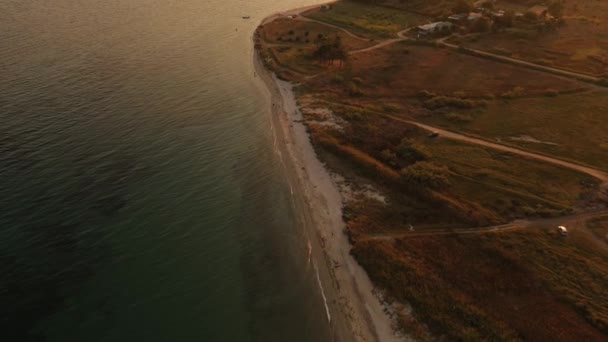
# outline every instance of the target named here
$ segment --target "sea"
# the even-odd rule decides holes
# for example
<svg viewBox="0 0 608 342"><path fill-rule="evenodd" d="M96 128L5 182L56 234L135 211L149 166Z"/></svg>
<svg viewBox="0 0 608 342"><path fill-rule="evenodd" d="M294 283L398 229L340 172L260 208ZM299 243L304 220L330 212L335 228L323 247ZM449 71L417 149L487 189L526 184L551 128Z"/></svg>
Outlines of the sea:
<svg viewBox="0 0 608 342"><path fill-rule="evenodd" d="M299 220L284 165L274 147L269 99L263 85L254 72L252 33L263 18L272 13L321 2L307 0L0 0L0 341L331 341L331 333L319 285L309 258L308 235Z"/></svg>

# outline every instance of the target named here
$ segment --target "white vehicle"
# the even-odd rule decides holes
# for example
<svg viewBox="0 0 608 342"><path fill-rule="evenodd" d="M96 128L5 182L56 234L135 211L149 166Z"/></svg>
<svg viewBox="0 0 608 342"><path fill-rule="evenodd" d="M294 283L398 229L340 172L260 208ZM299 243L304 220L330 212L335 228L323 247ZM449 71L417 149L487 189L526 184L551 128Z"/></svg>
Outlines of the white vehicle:
<svg viewBox="0 0 608 342"><path fill-rule="evenodd" d="M558 226L558 231L562 236L566 236L568 235L568 231L566 227L564 226Z"/></svg>

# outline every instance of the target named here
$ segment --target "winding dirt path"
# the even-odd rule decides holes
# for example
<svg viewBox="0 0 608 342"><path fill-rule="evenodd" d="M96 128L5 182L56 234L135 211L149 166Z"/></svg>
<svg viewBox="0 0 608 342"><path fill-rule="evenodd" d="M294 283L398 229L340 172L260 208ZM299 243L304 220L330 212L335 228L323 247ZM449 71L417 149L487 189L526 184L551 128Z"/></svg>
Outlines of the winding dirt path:
<svg viewBox="0 0 608 342"><path fill-rule="evenodd" d="M441 136L446 138L465 142L507 152L561 166L566 168L584 173L598 179L602 182L602 188L608 189L608 173L591 167L545 155L513 147L491 142L487 140L481 139L428 125L415 121L406 119L391 115L383 114L385 116L395 121L401 122L414 125L431 132L437 132Z"/></svg>

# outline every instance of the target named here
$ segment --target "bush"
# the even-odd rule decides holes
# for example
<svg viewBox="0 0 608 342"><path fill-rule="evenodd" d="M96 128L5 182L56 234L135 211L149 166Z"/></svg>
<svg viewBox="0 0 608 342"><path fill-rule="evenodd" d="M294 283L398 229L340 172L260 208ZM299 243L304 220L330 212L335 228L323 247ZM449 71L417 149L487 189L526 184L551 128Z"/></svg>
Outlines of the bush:
<svg viewBox="0 0 608 342"><path fill-rule="evenodd" d="M386 149L381 152L381 159L388 164L394 167L398 166L397 157L395 153L389 149Z"/></svg>
<svg viewBox="0 0 608 342"><path fill-rule="evenodd" d="M519 87L514 87L513 89L502 94L501 95L502 98L510 99L511 98L519 97L523 95L524 95L524 88L517 86Z"/></svg>
<svg viewBox="0 0 608 342"><path fill-rule="evenodd" d="M453 94L454 97L461 98L466 98L467 96L466 92L464 91L455 91Z"/></svg>
<svg viewBox="0 0 608 342"><path fill-rule="evenodd" d="M397 112L401 109L400 106L392 103L386 103L382 105L382 110L386 112L393 113Z"/></svg>
<svg viewBox="0 0 608 342"><path fill-rule="evenodd" d="M362 90L353 82L351 82L348 87L348 94L352 97L356 97L363 96L364 94Z"/></svg>
<svg viewBox="0 0 608 342"><path fill-rule="evenodd" d="M407 139L403 139L397 147L397 156L404 160L408 164L412 164L416 163L420 161L426 160L430 157L430 153L422 146L413 144L412 142Z"/></svg>
<svg viewBox="0 0 608 342"><path fill-rule="evenodd" d="M537 21L538 19L537 15L533 12L532 12L529 11L524 14L524 19L531 22Z"/></svg>
<svg viewBox="0 0 608 342"><path fill-rule="evenodd" d="M464 109L470 109L475 107L479 105L476 101L445 96L437 96L423 102L423 105L425 108L433 110L445 107L450 107Z"/></svg>
<svg viewBox="0 0 608 342"><path fill-rule="evenodd" d="M426 90L422 90L417 93L418 98L419 97L424 98L430 98L438 96L434 93Z"/></svg>
<svg viewBox="0 0 608 342"><path fill-rule="evenodd" d="M473 119L470 115L466 114L456 113L448 113L444 116L450 121L457 122L471 122Z"/></svg>
<svg viewBox="0 0 608 342"><path fill-rule="evenodd" d="M344 82L344 77L342 75L336 74L333 78L333 82L340 84L343 84Z"/></svg>
<svg viewBox="0 0 608 342"><path fill-rule="evenodd" d="M449 186L449 170L445 166L436 164L428 161L419 161L412 165L401 170L401 177L404 182L436 189Z"/></svg>
<svg viewBox="0 0 608 342"><path fill-rule="evenodd" d="M559 92L557 90L553 89L547 89L544 94L546 96L550 97L554 97L559 95Z"/></svg>

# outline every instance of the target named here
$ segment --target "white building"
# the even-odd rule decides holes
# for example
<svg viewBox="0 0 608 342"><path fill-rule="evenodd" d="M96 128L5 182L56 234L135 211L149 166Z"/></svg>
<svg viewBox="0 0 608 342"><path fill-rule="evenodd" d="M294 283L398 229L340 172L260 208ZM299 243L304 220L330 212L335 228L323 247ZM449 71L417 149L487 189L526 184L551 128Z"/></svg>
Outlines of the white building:
<svg viewBox="0 0 608 342"><path fill-rule="evenodd" d="M450 22L434 22L436 23L432 23L423 25L417 27L417 30L418 34L423 36L437 33L442 32L447 32L451 31L454 27L454 25Z"/></svg>

